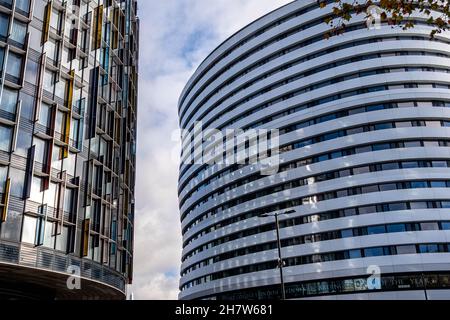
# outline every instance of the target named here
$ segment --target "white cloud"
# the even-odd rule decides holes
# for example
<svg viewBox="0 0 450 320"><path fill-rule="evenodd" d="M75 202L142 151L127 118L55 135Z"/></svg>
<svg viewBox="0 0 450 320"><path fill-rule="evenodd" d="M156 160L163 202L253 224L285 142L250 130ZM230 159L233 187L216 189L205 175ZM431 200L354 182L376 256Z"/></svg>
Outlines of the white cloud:
<svg viewBox="0 0 450 320"><path fill-rule="evenodd" d="M179 270L181 255L181 233L177 194L178 164L171 160L172 149L177 146L171 140L172 132L178 128L177 105L179 94L195 69L206 56L218 45L235 32L257 18L291 1L287 0L151 0L139 1L139 15L141 20L140 43L140 89L138 119L138 144L135 239L135 269L133 289L135 299L176 299L178 292Z"/></svg>

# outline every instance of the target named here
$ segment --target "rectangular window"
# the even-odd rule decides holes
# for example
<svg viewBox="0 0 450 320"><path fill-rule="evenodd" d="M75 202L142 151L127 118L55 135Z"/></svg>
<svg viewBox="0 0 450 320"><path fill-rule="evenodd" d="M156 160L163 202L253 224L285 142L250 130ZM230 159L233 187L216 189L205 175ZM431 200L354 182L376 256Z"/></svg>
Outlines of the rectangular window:
<svg viewBox="0 0 450 320"><path fill-rule="evenodd" d="M33 96L26 94L22 91L20 94L20 100L22 101L21 108L21 117L23 117L26 119L30 120L34 120L35 102L35 100Z"/></svg>
<svg viewBox="0 0 450 320"><path fill-rule="evenodd" d="M393 204L389 204L389 211L398 211L407 210L408 208L407 209L407 204L405 203L391 203Z"/></svg>
<svg viewBox="0 0 450 320"><path fill-rule="evenodd" d="M376 247L374 248L370 248L364 249L364 253L366 257L379 256L383 256L384 254L384 252L383 247Z"/></svg>
<svg viewBox="0 0 450 320"><path fill-rule="evenodd" d="M20 156L27 157L28 155L28 151L31 146L32 140L32 134L23 130L19 128L18 134L17 135L17 139L15 151L15 154Z"/></svg>
<svg viewBox="0 0 450 320"><path fill-rule="evenodd" d="M421 222L420 227L422 231L439 230L439 226L437 222L431 222L427 223L422 223Z"/></svg>
<svg viewBox="0 0 450 320"><path fill-rule="evenodd" d="M12 114L15 114L16 110L18 94L18 90L8 89L10 88L4 86L0 105L0 109Z"/></svg>
<svg viewBox="0 0 450 320"><path fill-rule="evenodd" d="M64 226L61 231L61 235L57 235L56 244L56 250L64 252L67 252L68 240L69 232L69 228L66 226Z"/></svg>
<svg viewBox="0 0 450 320"><path fill-rule="evenodd" d="M47 142L41 139L35 137L34 140L34 145L36 146L35 157L35 161L36 161L42 164L46 164L47 160L47 151L48 153L47 146Z"/></svg>
<svg viewBox="0 0 450 320"><path fill-rule="evenodd" d="M62 162L62 147L55 145L54 145L52 149L52 168L56 169L59 171L61 170Z"/></svg>
<svg viewBox="0 0 450 320"><path fill-rule="evenodd" d="M55 32L60 35L62 23L62 12L54 8L52 8L51 14L50 25L54 32Z"/></svg>
<svg viewBox="0 0 450 320"><path fill-rule="evenodd" d="M10 191L11 195L21 198L23 197L25 180L25 172L21 170L11 167L10 168L11 187Z"/></svg>
<svg viewBox="0 0 450 320"><path fill-rule="evenodd" d="M30 11L30 0L16 0L16 5L15 7L17 12L21 13L23 15L28 16Z"/></svg>
<svg viewBox="0 0 450 320"><path fill-rule="evenodd" d="M367 229L368 235L377 234L381 234L386 232L384 224L380 226L371 226L367 227Z"/></svg>
<svg viewBox="0 0 450 320"><path fill-rule="evenodd" d="M355 250L349 250L349 258L352 259L357 258L361 258L361 250L357 249Z"/></svg>
<svg viewBox="0 0 450 320"><path fill-rule="evenodd" d="M15 19L13 23L12 30L11 34L9 39L13 40L14 42L18 44L19 44L22 48L25 43L26 36L27 32L27 24L21 22Z"/></svg>
<svg viewBox="0 0 450 320"><path fill-rule="evenodd" d="M430 185L431 185L432 188L446 188L446 182L444 181L431 181Z"/></svg>
<svg viewBox="0 0 450 320"><path fill-rule="evenodd" d="M37 203L42 204L43 199L42 184L42 178L36 177L38 176L33 176L31 187L30 197L29 200Z"/></svg>
<svg viewBox="0 0 450 320"><path fill-rule="evenodd" d="M51 126L52 112L52 106L49 105L45 103L42 103L41 105L39 117L39 123L47 128L50 128Z"/></svg>
<svg viewBox="0 0 450 320"><path fill-rule="evenodd" d="M411 188L427 188L427 182L425 181L415 181L411 182Z"/></svg>
<svg viewBox="0 0 450 320"><path fill-rule="evenodd" d="M2 125L0 125L0 150L7 152L9 152L11 147L12 137L12 135L13 131L11 127L7 127Z"/></svg>
<svg viewBox="0 0 450 320"><path fill-rule="evenodd" d="M437 244L424 244L419 246L419 252L422 253L435 253L439 252L439 248Z"/></svg>
<svg viewBox="0 0 450 320"><path fill-rule="evenodd" d="M413 209L427 209L428 207L428 206L427 202L411 202L410 204L410 208Z"/></svg>
<svg viewBox="0 0 450 320"><path fill-rule="evenodd" d="M6 64L6 73L9 77L9 78L12 82L19 83L21 77L22 65L23 57L20 55L10 52L9 51L8 60Z"/></svg>
<svg viewBox="0 0 450 320"><path fill-rule="evenodd" d="M442 229L445 230L450 230L450 222L442 222L441 225L442 225Z"/></svg>
<svg viewBox="0 0 450 320"><path fill-rule="evenodd" d="M22 235L22 239L21 241L26 243L35 244L36 236L36 224L37 220L35 217L27 216L29 215L24 215L23 220Z"/></svg>
<svg viewBox="0 0 450 320"><path fill-rule="evenodd" d="M406 231L406 227L405 224L392 224L387 226L387 232L391 233L400 232L404 232Z"/></svg>
<svg viewBox="0 0 450 320"><path fill-rule="evenodd" d="M44 82L43 80L44 88L45 90L51 93L55 92L54 91L56 79L56 73L51 71L45 70L44 77Z"/></svg>
<svg viewBox="0 0 450 320"><path fill-rule="evenodd" d="M341 233L341 237L344 238L353 237L353 229L345 229L347 230L342 230Z"/></svg>
<svg viewBox="0 0 450 320"><path fill-rule="evenodd" d="M0 39L4 41L6 41L8 35L9 23L9 16L5 14L0 14Z"/></svg>
<svg viewBox="0 0 450 320"><path fill-rule="evenodd" d="M50 207L55 208L59 207L58 206L59 190L59 186L57 183L51 182L48 189L44 191L44 201L43 203Z"/></svg>
<svg viewBox="0 0 450 320"><path fill-rule="evenodd" d="M361 207L358 209L360 215L361 214L367 214L376 213L377 211L377 209L375 205L371 206L367 206Z"/></svg>
<svg viewBox="0 0 450 320"><path fill-rule="evenodd" d="M399 245L401 246L396 246L397 255L398 254L415 254L416 252L416 246L414 245Z"/></svg>
<svg viewBox="0 0 450 320"><path fill-rule="evenodd" d="M20 241L20 235L22 220L22 214L19 212L8 210L7 219L2 225L0 229L1 233L1 239L17 242Z"/></svg>

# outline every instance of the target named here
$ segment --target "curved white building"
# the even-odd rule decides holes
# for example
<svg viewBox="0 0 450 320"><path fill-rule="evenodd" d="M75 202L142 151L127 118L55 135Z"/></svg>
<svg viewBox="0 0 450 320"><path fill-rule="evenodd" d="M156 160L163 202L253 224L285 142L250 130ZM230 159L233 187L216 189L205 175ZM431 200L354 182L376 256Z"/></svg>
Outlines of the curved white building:
<svg viewBox="0 0 450 320"><path fill-rule="evenodd" d="M201 121L204 129L279 129L279 171L271 176L262 175L255 164L231 164L225 165L189 164L183 154L179 180L179 195L183 237L180 299L264 299L280 297L280 281L274 217L259 217L265 213L275 213L290 209L295 212L280 217L280 231L287 299L429 299L450 298L450 250L450 33L443 33L430 41L431 29L421 17L414 18L417 27L406 31L383 24L379 29L368 30L363 17L353 19L344 34L327 39L323 36L330 27L323 20L330 15L331 6L320 10L315 0L302 0L288 4L252 23L228 39L207 57L189 81L180 97L179 110L181 127L192 131L196 121ZM379 268L381 287L368 287L367 281L371 271Z"/></svg>

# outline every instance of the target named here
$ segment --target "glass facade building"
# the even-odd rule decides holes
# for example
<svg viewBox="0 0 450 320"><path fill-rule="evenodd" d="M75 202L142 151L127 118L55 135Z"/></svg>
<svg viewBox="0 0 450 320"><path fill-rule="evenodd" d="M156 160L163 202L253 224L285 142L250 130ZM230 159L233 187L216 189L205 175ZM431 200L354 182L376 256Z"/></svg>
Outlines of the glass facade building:
<svg viewBox="0 0 450 320"><path fill-rule="evenodd" d="M132 283L135 166L136 162L136 134L139 25L136 0L1 0L0 5L0 282L0 298L81 299L125 299L126 285ZM81 288L70 289L67 283L70 275L81 277Z"/></svg>
<svg viewBox="0 0 450 320"><path fill-rule="evenodd" d="M368 29L364 14L352 18L343 35L327 38L330 27L325 21L331 16L332 1L322 10L314 0L293 1L252 23L229 38L207 57L188 82L180 97L178 108L181 128L192 131L200 120L207 138L209 129L223 130L229 128L279 130L279 170L273 176L262 175L257 163L192 164L187 154L182 154L179 179L179 196L183 238L180 290L180 299L256 299L277 298L281 296L277 246L274 218L260 216L292 210L288 215L280 215L280 234L287 299L449 299L450 225L450 33L446 31L430 39L431 28L420 14L413 14L414 28L406 30L381 22L378 28ZM184 145L190 145L193 135L185 137ZM378 279L375 286L370 285L369 279ZM205 141L204 151L211 141Z"/></svg>

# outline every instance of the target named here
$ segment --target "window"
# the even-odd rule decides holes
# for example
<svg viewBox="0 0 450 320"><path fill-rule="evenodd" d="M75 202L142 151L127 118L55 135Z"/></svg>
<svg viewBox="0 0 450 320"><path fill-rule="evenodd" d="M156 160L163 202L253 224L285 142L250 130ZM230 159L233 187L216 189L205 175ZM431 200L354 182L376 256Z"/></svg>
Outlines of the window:
<svg viewBox="0 0 450 320"><path fill-rule="evenodd" d="M364 253L366 257L379 256L385 255L382 247L376 247L374 248L370 248L364 249Z"/></svg>
<svg viewBox="0 0 450 320"><path fill-rule="evenodd" d="M439 230L439 226L437 222L431 222L427 223L421 223L420 226L422 231L437 230Z"/></svg>
<svg viewBox="0 0 450 320"><path fill-rule="evenodd" d="M56 250L66 252L67 250L68 241L69 229L67 226L63 226L62 230L60 235L57 235L56 244Z"/></svg>
<svg viewBox="0 0 450 320"><path fill-rule="evenodd" d="M42 31L38 29L31 25L29 27L30 38L29 36L29 47L37 51L41 51L42 50L41 43L42 35ZM46 5L39 5L36 1L34 8L34 16L37 16L38 12L39 11L44 9ZM43 17L39 19L43 20Z"/></svg>
<svg viewBox="0 0 450 320"><path fill-rule="evenodd" d="M63 170L67 171L67 174L72 175L70 176L75 176L76 162L76 154L69 152L68 156L63 162Z"/></svg>
<svg viewBox="0 0 450 320"><path fill-rule="evenodd" d="M61 12L54 8L52 8L50 23L50 25L58 35L59 33L60 35L62 23L62 12Z"/></svg>
<svg viewBox="0 0 450 320"><path fill-rule="evenodd" d="M60 80L56 82L55 87L55 95L61 99L64 100L66 95L67 81L63 80L65 79L60 79Z"/></svg>
<svg viewBox="0 0 450 320"><path fill-rule="evenodd" d="M70 135L71 143L73 147L78 147L78 140L79 134L80 120L76 119L72 119L72 124L70 128Z"/></svg>
<svg viewBox="0 0 450 320"><path fill-rule="evenodd" d="M419 166L418 162L416 161L410 161L408 162L402 162L402 167L403 169L414 168L418 168Z"/></svg>
<svg viewBox="0 0 450 320"><path fill-rule="evenodd" d="M31 147L32 139L32 134L23 130L19 128L19 133L18 131L16 146L15 150L15 154L20 156L27 157L29 148Z"/></svg>
<svg viewBox="0 0 450 320"><path fill-rule="evenodd" d="M0 39L4 41L7 39L9 26L9 19L8 15L2 14L0 14Z"/></svg>
<svg viewBox="0 0 450 320"><path fill-rule="evenodd" d="M446 182L444 181L431 181L430 185L431 185L432 188L446 188Z"/></svg>
<svg viewBox="0 0 450 320"><path fill-rule="evenodd" d="M434 253L439 252L439 246L436 244L424 244L419 246L419 252L422 253Z"/></svg>
<svg viewBox="0 0 450 320"><path fill-rule="evenodd" d="M62 111L57 110L56 116L55 131L61 136L59 137L62 141L64 139L62 138L65 131L66 121L66 113L60 112Z"/></svg>
<svg viewBox="0 0 450 320"><path fill-rule="evenodd" d="M0 105L0 109L10 113L15 114L16 110L18 94L18 90L9 89L8 87L4 87L3 89L1 101Z"/></svg>
<svg viewBox="0 0 450 320"><path fill-rule="evenodd" d="M31 187L30 197L29 200L37 203L41 204L43 200L42 183L42 178L36 177L38 176L33 176Z"/></svg>
<svg viewBox="0 0 450 320"><path fill-rule="evenodd" d="M42 164L46 164L47 160L47 142L41 139L35 137L34 140L34 145L36 146L35 151L35 161L36 161Z"/></svg>
<svg viewBox="0 0 450 320"><path fill-rule="evenodd" d="M47 221L45 221L45 228L44 233L43 246L50 248L54 248L55 244L55 237L53 236L55 225L55 223Z"/></svg>
<svg viewBox="0 0 450 320"><path fill-rule="evenodd" d="M48 189L44 191L44 201L43 203L50 207L57 208L58 206L59 189L59 185L57 183L51 182Z"/></svg>
<svg viewBox="0 0 450 320"><path fill-rule="evenodd" d="M18 212L8 209L8 216L7 220L3 223L0 229L1 231L1 239L17 242L20 241L20 232L22 220L22 213Z"/></svg>
<svg viewBox="0 0 450 320"><path fill-rule="evenodd" d="M368 166L364 166L362 167L358 167L353 169L353 174L356 175L370 172L370 167Z"/></svg>
<svg viewBox="0 0 450 320"><path fill-rule="evenodd" d="M390 144L388 143L380 143L382 144L377 144L373 145L373 151L378 151L390 149Z"/></svg>
<svg viewBox="0 0 450 320"><path fill-rule="evenodd" d="M59 170L61 170L62 162L62 147L55 145L53 146L52 155L52 168Z"/></svg>
<svg viewBox="0 0 450 320"><path fill-rule="evenodd" d="M34 217L29 216L24 214L23 221L22 235L22 239L21 241L26 243L35 244L36 232L36 225L37 219Z"/></svg>
<svg viewBox="0 0 450 320"><path fill-rule="evenodd" d="M64 205L64 211L68 213L73 213L73 208L72 208L74 197L74 191L71 189L67 189L65 190Z"/></svg>
<svg viewBox="0 0 450 320"><path fill-rule="evenodd" d="M8 168L7 166L0 166L0 193L2 193L6 190L4 190L7 178L7 174Z"/></svg>
<svg viewBox="0 0 450 320"><path fill-rule="evenodd" d="M13 78L11 80L17 83L19 82L21 76L22 64L23 59L21 55L16 54L12 52L10 52L8 56L8 61L6 65L6 74Z"/></svg>
<svg viewBox="0 0 450 320"><path fill-rule="evenodd" d="M10 166L10 171L11 187L10 192L12 196L15 196L21 198L23 197L24 190L25 172L21 170L11 167Z"/></svg>
<svg viewBox="0 0 450 320"><path fill-rule="evenodd" d="M410 204L410 208L413 209L427 209L428 207L427 202L411 202Z"/></svg>
<svg viewBox="0 0 450 320"><path fill-rule="evenodd" d="M358 250L349 250L349 257L350 259L359 258L361 257L361 250L357 249Z"/></svg>
<svg viewBox="0 0 450 320"><path fill-rule="evenodd" d="M56 80L56 73L48 70L45 70L44 75L44 82L43 80L44 88L45 90L51 93L55 92L54 91L55 84Z"/></svg>
<svg viewBox="0 0 450 320"><path fill-rule="evenodd" d="M351 229L345 229L347 230L342 230L341 233L341 237L344 238L353 237L353 230Z"/></svg>
<svg viewBox="0 0 450 320"><path fill-rule="evenodd" d="M421 147L422 145L420 141L408 141L404 142L405 149L406 148Z"/></svg>
<svg viewBox="0 0 450 320"><path fill-rule="evenodd" d="M52 110L52 106L49 105L45 103L42 103L41 105L39 117L39 123L44 126L48 128L51 126Z"/></svg>
<svg viewBox="0 0 450 320"><path fill-rule="evenodd" d="M450 222L442 222L441 225L442 225L442 229L445 230L450 230Z"/></svg>
<svg viewBox="0 0 450 320"><path fill-rule="evenodd" d="M10 39L19 44L23 46L25 42L27 30L27 24L21 22L17 20L14 20L11 34Z"/></svg>
<svg viewBox="0 0 450 320"><path fill-rule="evenodd" d="M385 163L381 165L383 171L384 170L392 170L399 169L399 164L397 163Z"/></svg>
<svg viewBox="0 0 450 320"><path fill-rule="evenodd" d="M411 188L427 188L427 182L425 181L415 181L411 182Z"/></svg>
<svg viewBox="0 0 450 320"><path fill-rule="evenodd" d="M377 210L376 206L366 206L364 207L360 207L359 210L359 214L365 214L376 213L377 211Z"/></svg>
<svg viewBox="0 0 450 320"><path fill-rule="evenodd" d="M368 235L377 234L381 234L386 232L384 224L380 226L370 226L367 228L368 234Z"/></svg>
<svg viewBox="0 0 450 320"><path fill-rule="evenodd" d="M26 16L28 16L30 11L30 0L16 0L16 7L15 5L16 11L17 11L22 14Z"/></svg>
<svg viewBox="0 0 450 320"><path fill-rule="evenodd" d="M357 215L356 214L356 209L354 208L347 208L349 209L344 209L344 214L346 217L351 216Z"/></svg>
<svg viewBox="0 0 450 320"><path fill-rule="evenodd" d="M3 69L4 57L5 53L5 49L1 47L0 48L0 71L4 70Z"/></svg>
<svg viewBox="0 0 450 320"><path fill-rule="evenodd" d="M20 95L20 100L22 101L21 110L21 117L23 117L26 119L30 120L34 120L35 100L33 96L21 92Z"/></svg>
<svg viewBox="0 0 450 320"><path fill-rule="evenodd" d="M382 124L378 124L374 125L374 130L381 130L393 128L393 127L392 123L380 123Z"/></svg>
<svg viewBox="0 0 450 320"><path fill-rule="evenodd" d="M387 232L391 233L400 232L405 232L406 230L405 224L390 224L392 225L387 225Z"/></svg>
<svg viewBox="0 0 450 320"><path fill-rule="evenodd" d="M433 161L432 164L433 167L447 167L447 162L445 161Z"/></svg>
<svg viewBox="0 0 450 320"><path fill-rule="evenodd" d="M398 254L411 254L416 253L416 246L414 245L399 245L401 246L396 246L397 255Z"/></svg>
<svg viewBox="0 0 450 320"><path fill-rule="evenodd" d="M7 152L9 152L11 147L12 137L12 128L1 125L0 126L0 150Z"/></svg>
<svg viewBox="0 0 450 320"><path fill-rule="evenodd" d="M365 194L366 193L378 192L379 190L378 185L372 185L370 186L365 186L361 187L361 193Z"/></svg>
<svg viewBox="0 0 450 320"><path fill-rule="evenodd" d="M37 80L37 76L39 67L38 63L30 59L27 59L27 62L25 74L25 81L26 81L34 85L36 85Z"/></svg>

